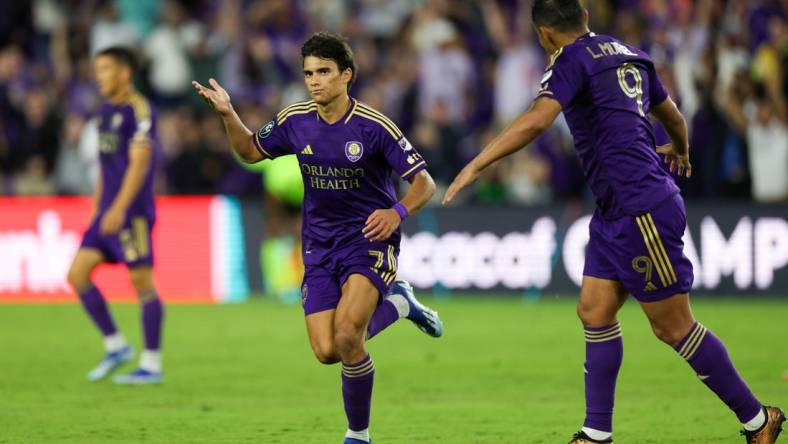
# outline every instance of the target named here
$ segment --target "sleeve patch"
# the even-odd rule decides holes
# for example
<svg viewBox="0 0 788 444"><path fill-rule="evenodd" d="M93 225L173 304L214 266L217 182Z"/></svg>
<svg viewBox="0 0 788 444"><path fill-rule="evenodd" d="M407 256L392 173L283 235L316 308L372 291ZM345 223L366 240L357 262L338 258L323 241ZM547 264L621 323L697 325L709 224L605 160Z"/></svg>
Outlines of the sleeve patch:
<svg viewBox="0 0 788 444"><path fill-rule="evenodd" d="M143 143L151 141L149 136L152 125L152 122L150 118L146 118L137 122L137 127L132 139L134 142Z"/></svg>
<svg viewBox="0 0 788 444"><path fill-rule="evenodd" d="M406 152L413 150L413 147L409 141L403 136L403 137L399 139L398 143L401 149Z"/></svg>
<svg viewBox="0 0 788 444"><path fill-rule="evenodd" d="M137 127L137 132L140 133L147 133L151 130L152 122L150 118L148 118L138 122Z"/></svg>
<svg viewBox="0 0 788 444"><path fill-rule="evenodd" d="M259 130L257 135L259 139L264 139L268 137L272 132L275 126L275 122L272 120L265 125Z"/></svg>
<svg viewBox="0 0 788 444"><path fill-rule="evenodd" d="M547 71L543 74L543 75L540 82L542 84L548 81L551 77L553 73L552 69L551 69Z"/></svg>

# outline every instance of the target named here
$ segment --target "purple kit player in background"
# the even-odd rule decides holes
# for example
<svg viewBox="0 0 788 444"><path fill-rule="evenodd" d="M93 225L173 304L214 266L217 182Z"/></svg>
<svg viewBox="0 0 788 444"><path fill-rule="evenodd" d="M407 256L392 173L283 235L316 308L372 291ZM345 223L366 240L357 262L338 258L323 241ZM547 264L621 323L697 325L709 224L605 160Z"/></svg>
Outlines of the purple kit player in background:
<svg viewBox="0 0 788 444"><path fill-rule="evenodd" d="M232 108L228 94L215 80L210 79L211 90L193 81L198 92L222 118L233 149L245 161L249 163L295 153L299 162L305 187L302 238L305 273L302 286L302 299L311 346L318 360L325 364L342 363L342 391L348 423L344 444L369 443L369 425L374 365L363 343L402 317L410 319L424 332L435 337L442 336L442 323L435 312L419 304L407 282L395 281L400 239L399 226L402 220L425 205L434 193L435 185L421 156L389 118L347 95L357 72L351 51L343 38L321 32L311 37L301 48L305 85L313 100L288 106L256 133L249 131ZM401 201L397 202L392 171L410 183L410 189Z"/></svg>
<svg viewBox="0 0 788 444"><path fill-rule="evenodd" d="M692 317L688 293L693 281L692 265L683 253L682 237L686 225L684 204L673 179L661 165L660 153L673 172L690 177L687 130L684 120L657 77L653 64L645 53L606 36L596 35L588 31L588 13L577 0L534 0L532 14L542 47L552 56L542 79L541 88L533 105L465 167L448 189L443 202L451 201L455 194L473 182L487 166L533 141L563 110L589 185L597 200L597 207L590 224L590 240L587 247L584 274L577 312L585 328L586 346L585 376L586 414L584 426L569 443L612 443L612 420L615 385L623 354L622 334L616 314L631 292L646 314L657 337L674 348L687 361L701 380L725 402L743 424L747 443L769 444L775 441L785 416L779 408L762 406L738 374L720 340ZM672 144L656 147L649 112L660 121L669 134Z"/></svg>
<svg viewBox="0 0 788 444"><path fill-rule="evenodd" d="M127 48L111 47L100 52L95 56L94 71L101 95L106 99L99 109L100 178L96 189L94 214L69 271L68 280L78 294L85 309L104 336L106 355L100 364L87 375L90 381L101 380L133 357L133 350L118 330L101 293L91 282L90 274L101 262L123 263L127 266L131 282L141 301L145 347L141 356L139 368L126 375L115 376L114 382L124 384L161 383L162 371L160 348L163 306L154 287L152 274L153 258L151 232L155 219L153 176L157 145L155 119L152 108L146 99L134 90L132 82L135 64L134 56Z"/></svg>

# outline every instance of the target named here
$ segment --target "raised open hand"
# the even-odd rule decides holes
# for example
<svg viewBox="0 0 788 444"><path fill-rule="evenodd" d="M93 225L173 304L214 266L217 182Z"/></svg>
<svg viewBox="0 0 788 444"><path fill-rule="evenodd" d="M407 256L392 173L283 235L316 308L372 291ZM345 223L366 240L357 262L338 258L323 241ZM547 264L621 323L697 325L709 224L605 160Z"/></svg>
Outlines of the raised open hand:
<svg viewBox="0 0 788 444"><path fill-rule="evenodd" d="M232 110L229 94L226 91L214 78L209 78L209 84L214 89L207 88L196 81L192 81L192 84L200 96L217 112L221 115L229 114Z"/></svg>

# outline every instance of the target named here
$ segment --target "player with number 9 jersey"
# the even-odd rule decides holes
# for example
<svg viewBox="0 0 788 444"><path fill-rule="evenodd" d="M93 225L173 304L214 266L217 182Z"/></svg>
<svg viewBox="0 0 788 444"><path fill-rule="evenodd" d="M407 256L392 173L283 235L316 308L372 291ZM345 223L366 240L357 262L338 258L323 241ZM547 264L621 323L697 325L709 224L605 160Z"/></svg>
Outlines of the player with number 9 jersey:
<svg viewBox="0 0 788 444"><path fill-rule="evenodd" d="M611 37L588 32L554 53L543 75L537 98L550 98L558 101L574 139L575 146L587 181L597 201L597 209L590 225L591 239L586 254L585 275L620 281L641 301L648 302L690 291L693 280L692 264L683 253L684 205L674 179L662 165L652 125L648 118L651 108L664 102L669 96L658 77L650 57L641 50L624 44Z"/></svg>
<svg viewBox="0 0 788 444"><path fill-rule="evenodd" d="M589 14L579 0L533 0L532 19L542 47L551 55L536 98L530 109L497 136L461 171L447 190L444 202L450 202L457 193L477 179L487 166L533 141L563 112L573 138L588 183L598 203L589 225L589 235L577 312L584 329L586 348L583 376L585 381L586 415L581 430L574 434L569 444L613 443L613 412L616 381L623 358L623 333L616 315L630 294L639 301L657 337L673 348L690 365L701 381L732 410L740 421L748 444L773 444L786 417L779 408L763 406L739 375L719 338L693 318L688 297L693 281L692 265L683 252L686 223L685 206L671 172L690 178L688 133L685 120L659 80L653 63L646 53L613 38L595 34L588 29ZM649 114L660 120L672 143L657 146Z"/></svg>
<svg viewBox="0 0 788 444"><path fill-rule="evenodd" d="M649 56L641 50L624 44L611 37L589 32L556 52L545 70L537 97L551 97L559 102L572 135L588 184L597 200L598 208L607 219L648 211L661 201L679 191L674 180L661 165L660 157L654 148L656 143L652 125L647 116L652 106L661 103L669 96L655 72L654 65Z"/></svg>

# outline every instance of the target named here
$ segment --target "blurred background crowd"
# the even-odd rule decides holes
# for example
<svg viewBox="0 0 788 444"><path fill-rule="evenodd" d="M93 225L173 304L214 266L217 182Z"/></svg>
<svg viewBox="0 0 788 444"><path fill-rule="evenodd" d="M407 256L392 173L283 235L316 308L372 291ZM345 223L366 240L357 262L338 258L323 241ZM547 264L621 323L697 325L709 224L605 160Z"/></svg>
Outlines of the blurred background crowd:
<svg viewBox="0 0 788 444"><path fill-rule="evenodd" d="M257 129L288 103L308 99L301 77L300 46L315 30L337 31L349 38L360 72L351 94L391 117L424 155L439 186L445 187L460 168L495 134L529 106L537 90L546 59L530 24L530 0L31 0L0 3L0 195L88 194L93 190L97 172L97 133L94 115L100 100L91 77L91 55L114 44L136 47L142 63L136 85L157 107L163 160L157 175L157 190L163 194L222 193L259 196L264 185L259 173L244 168L231 156L219 118L193 92L189 82L214 77L230 92L236 109L250 128ZM668 90L678 103L690 126L693 178L680 183L687 198L776 202L788 201L788 132L786 114L788 43L786 0L587 0L592 31L615 36L650 53ZM589 198L566 124L560 121L535 143L488 171L463 202L477 204L532 205Z"/></svg>

